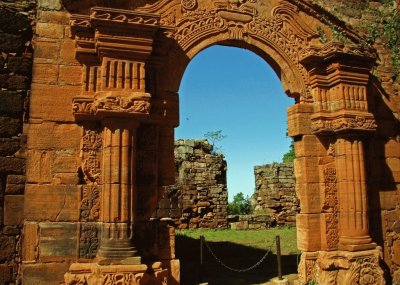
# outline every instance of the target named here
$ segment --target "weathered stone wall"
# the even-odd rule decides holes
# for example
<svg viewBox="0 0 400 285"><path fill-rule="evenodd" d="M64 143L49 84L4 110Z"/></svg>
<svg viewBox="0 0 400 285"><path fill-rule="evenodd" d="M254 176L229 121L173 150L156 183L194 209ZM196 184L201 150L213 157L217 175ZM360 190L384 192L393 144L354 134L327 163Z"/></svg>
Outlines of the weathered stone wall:
<svg viewBox="0 0 400 285"><path fill-rule="evenodd" d="M255 213L259 212L268 213L275 220L278 225L289 224L294 224L296 220L296 215L299 211L299 202L296 196L295 189L295 179L293 167L293 164L289 163L275 163L254 167L255 181L255 191L251 199L252 206Z"/></svg>
<svg viewBox="0 0 400 285"><path fill-rule="evenodd" d="M32 21L35 15L35 1L0 1L0 284L13 284L17 282L21 260L21 252L23 217L25 179L25 147L26 137L23 133L23 124L27 118L27 110L32 70L32 49L31 45L32 33Z"/></svg>
<svg viewBox="0 0 400 285"><path fill-rule="evenodd" d="M234 230L244 230L267 229L273 227L277 225L275 218L268 214L251 214L249 215L232 215L228 216L229 227Z"/></svg>
<svg viewBox="0 0 400 285"><path fill-rule="evenodd" d="M179 229L192 228L227 228L227 208L228 198L227 194L226 173L227 165L222 154L213 154L213 146L209 144L207 140L176 140L175 148L176 184L166 187L163 197L160 201L158 213L159 217L171 217Z"/></svg>

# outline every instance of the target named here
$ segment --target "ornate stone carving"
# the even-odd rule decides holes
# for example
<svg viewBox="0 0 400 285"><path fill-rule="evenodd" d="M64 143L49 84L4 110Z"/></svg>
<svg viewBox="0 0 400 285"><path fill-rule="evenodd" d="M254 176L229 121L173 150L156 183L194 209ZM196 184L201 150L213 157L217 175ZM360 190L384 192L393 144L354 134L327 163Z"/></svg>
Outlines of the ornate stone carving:
<svg viewBox="0 0 400 285"><path fill-rule="evenodd" d="M104 113L112 113L138 114L149 115L151 111L150 95L146 93L140 93L139 97L137 93L132 92L129 96L115 95L111 92L108 92L108 95L104 96L100 96L94 99L88 98L75 98L73 102L73 111L74 115L79 117L86 116L95 116L100 115Z"/></svg>
<svg viewBox="0 0 400 285"><path fill-rule="evenodd" d="M84 134L82 138L82 170L84 175L85 183L90 184L95 183L100 184L101 180L101 163L100 159L102 144L102 138L101 134L97 131L91 130L84 130Z"/></svg>
<svg viewBox="0 0 400 285"><path fill-rule="evenodd" d="M102 145L102 137L95 131L91 130L87 130L85 133L85 134L82 139L82 150L87 151L91 151L91 150L95 151L99 151L101 149Z"/></svg>
<svg viewBox="0 0 400 285"><path fill-rule="evenodd" d="M137 98L134 93L132 97L132 95L128 97L116 96L112 95L97 99L95 103L96 112L99 112L100 110L109 111L132 113L150 114L151 109L151 105L149 101Z"/></svg>
<svg viewBox="0 0 400 285"><path fill-rule="evenodd" d="M331 116L321 116L318 114L312 116L311 128L314 133L321 133L332 132L337 133L347 131L352 131L356 130L363 131L375 131L377 127L376 121L371 114L367 113L363 114L353 113L341 113L337 116L334 112Z"/></svg>
<svg viewBox="0 0 400 285"><path fill-rule="evenodd" d="M143 24L153 26L159 26L159 18L154 17L153 15L141 14L135 12L131 12L127 10L107 9L95 7L91 9L91 13L90 18L93 20L105 20L117 23L136 24Z"/></svg>
<svg viewBox="0 0 400 285"><path fill-rule="evenodd" d="M99 241L98 228L97 224L92 223L88 224L87 223L83 223L82 222L80 231L79 248L79 254L80 258L84 258L91 259L95 258L99 245ZM76 283L79 284L81 283Z"/></svg>
<svg viewBox="0 0 400 285"><path fill-rule="evenodd" d="M365 256L363 257L359 257L351 261L352 265L346 275L346 283L342 284L359 285L368 285L373 284L380 285L385 283L383 277L383 272L379 266L379 256Z"/></svg>
<svg viewBox="0 0 400 285"><path fill-rule="evenodd" d="M196 7L197 3L197 0L182 0L181 3L182 7L187 10L192 10Z"/></svg>
<svg viewBox="0 0 400 285"><path fill-rule="evenodd" d="M328 167L324 169L325 195L325 199L323 209L325 213L326 230L327 248L328 250L336 249L339 241L338 222L338 205L337 188L337 184L336 169L332 167Z"/></svg>
<svg viewBox="0 0 400 285"><path fill-rule="evenodd" d="M145 265L107 265L103 266L95 264L85 263L80 264L76 263L71 265L70 270L64 275L65 285L89 285L93 284L100 285L114 285L118 284L125 285L136 285L145 284L164 285L168 285L168 271L156 266L150 269Z"/></svg>
<svg viewBox="0 0 400 285"><path fill-rule="evenodd" d="M209 37L216 34L228 33L230 39L242 40L251 37L275 47L287 55L296 67L304 82L307 82L307 73L303 66L298 62L298 54L307 44L310 39L318 36L317 32L308 27L298 15L295 6L287 2L282 2L282 4L274 9L272 13L273 18L266 18L259 16L257 11L254 7L244 4L247 1L232 1L241 5L234 5L230 2L215 2L215 9L196 9L185 14L176 24L176 30L173 36L177 41L184 51L189 49L204 37ZM304 92L302 92L302 101L311 102L312 98L307 87L304 86ZM171 36L169 30L167 36Z"/></svg>
<svg viewBox="0 0 400 285"><path fill-rule="evenodd" d="M90 222L99 221L100 211L100 191L98 186L94 185L86 185L82 187L82 194L80 210L80 220L86 222Z"/></svg>
<svg viewBox="0 0 400 285"><path fill-rule="evenodd" d="M331 42L321 47L309 47L299 51L299 60L304 64L309 62L318 58L322 59L327 58L334 56L345 55L351 55L360 56L364 58L368 58L372 60L376 58L376 54L372 48L357 45L353 44L346 44L338 42Z"/></svg>

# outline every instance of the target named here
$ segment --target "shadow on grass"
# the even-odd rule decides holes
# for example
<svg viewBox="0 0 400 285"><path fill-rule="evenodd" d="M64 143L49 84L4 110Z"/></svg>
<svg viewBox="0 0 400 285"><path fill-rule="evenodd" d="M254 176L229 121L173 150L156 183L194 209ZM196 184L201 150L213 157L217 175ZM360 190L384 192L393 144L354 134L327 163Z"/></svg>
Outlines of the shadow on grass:
<svg viewBox="0 0 400 285"><path fill-rule="evenodd" d="M248 272L239 273L230 271L221 266L213 257L204 245L204 259L203 282L208 282L209 285L247 285L262 284L277 276L277 259L275 254L270 253L264 261L256 268ZM181 285L193 285L199 283L200 269L199 263L200 253L200 243L198 239L189 238L185 236L176 235L176 256L181 262ZM266 252L265 250L259 249L229 242L207 242L216 255L227 265L231 267L241 269L249 267L256 263L263 257ZM282 256L282 270L284 275L297 273L297 254Z"/></svg>

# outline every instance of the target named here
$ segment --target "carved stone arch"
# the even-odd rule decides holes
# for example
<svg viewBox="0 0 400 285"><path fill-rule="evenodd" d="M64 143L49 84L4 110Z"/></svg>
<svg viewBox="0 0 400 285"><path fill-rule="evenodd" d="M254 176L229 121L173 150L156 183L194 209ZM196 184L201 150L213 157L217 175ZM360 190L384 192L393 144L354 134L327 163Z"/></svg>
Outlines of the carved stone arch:
<svg viewBox="0 0 400 285"><path fill-rule="evenodd" d="M90 279L93 284L102 280L116 281L122 278L127 283L142 277L148 265L141 264L141 256L154 260L164 260L153 272L161 276L172 267L174 245L173 234L157 217L156 208L162 186L174 183L174 128L179 125L178 87L186 66L195 55L211 45L219 44L245 48L257 54L271 65L280 78L287 94L296 99L296 104L288 109L288 133L295 138L297 192L301 202L301 213L297 216L298 244L303 253L299 269L301 285L315 277L323 284L346 284L350 281L367 284L381 284L379 265L379 251L369 235L364 143L376 130L376 120L370 109L370 72L375 60L373 51L361 46L359 37L336 20L305 0L103 0L64 0L64 6L71 14L71 37L60 40L59 47L68 43L75 54L71 64L80 79L68 91L73 104L68 100L68 123L81 129L81 153L83 180L79 222L97 224L83 224L79 229L85 255L98 258L91 264L73 264L65 279L67 284ZM32 96L32 108L41 108L45 99L36 94ZM342 42L335 41L332 29L341 32L346 39ZM356 267L360 260L368 260L368 267ZM93 232L92 237L85 242L85 232ZM87 143L94 140L97 147L88 148ZM57 66L56 70L64 70L65 66ZM348 274L353 267L355 274Z"/></svg>

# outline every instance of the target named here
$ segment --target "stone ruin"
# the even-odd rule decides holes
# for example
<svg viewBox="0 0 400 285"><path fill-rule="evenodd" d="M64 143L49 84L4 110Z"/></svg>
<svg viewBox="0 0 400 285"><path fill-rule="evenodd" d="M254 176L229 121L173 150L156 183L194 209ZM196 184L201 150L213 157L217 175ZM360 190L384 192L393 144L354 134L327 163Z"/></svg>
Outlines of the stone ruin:
<svg viewBox="0 0 400 285"><path fill-rule="evenodd" d="M0 118L1 122L0 159L0 281L5 284L21 282L25 285L62 283L73 284L106 280L107 284L135 282L159 284L179 284L180 265L174 254L174 229L157 218L158 202L166 185L174 184L174 130L179 124L179 85L187 65L200 51L214 44L223 44L251 50L268 62L280 77L286 94L294 99L294 105L288 108L288 135L294 138L296 189L300 202L300 213L296 216L297 244L302 253L298 269L300 285L315 280L322 284L381 284L400 281L400 217L399 206L400 178L399 77L393 53L383 32L378 41L368 41L369 27L376 22L376 11L391 14L398 11L398 1L390 0L390 6L377 1L281 0L233 1L187 0L117 1L95 0L71 1L65 0L0 1Z"/></svg>
<svg viewBox="0 0 400 285"><path fill-rule="evenodd" d="M175 143L175 154L176 184L165 187L165 192L160 200L158 214L160 218L167 217L171 217L175 224L180 229L193 228L227 228L227 212L228 196L226 178L227 165L222 154L217 154L213 152L213 146L206 140L177 140Z"/></svg>
<svg viewBox="0 0 400 285"><path fill-rule="evenodd" d="M295 224L296 220L296 214L299 213L299 201L296 196L295 187L295 178L294 174L293 163L274 163L261 166L254 166L255 182L255 191L251 198L252 209L255 214L269 214L273 220L278 225L291 224Z"/></svg>

